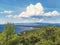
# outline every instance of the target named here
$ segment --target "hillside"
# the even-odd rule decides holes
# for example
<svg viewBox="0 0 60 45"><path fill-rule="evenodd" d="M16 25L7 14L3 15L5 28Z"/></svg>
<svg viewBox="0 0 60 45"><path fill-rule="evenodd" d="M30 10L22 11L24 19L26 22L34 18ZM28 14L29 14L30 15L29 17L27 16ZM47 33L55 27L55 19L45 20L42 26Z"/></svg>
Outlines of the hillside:
<svg viewBox="0 0 60 45"><path fill-rule="evenodd" d="M60 45L60 27L50 26L43 26L45 27L41 27L40 29L29 31L25 31L20 33L20 35L22 43L24 43L24 45L30 45L28 44L33 45Z"/></svg>
<svg viewBox="0 0 60 45"><path fill-rule="evenodd" d="M34 30L26 31L21 32L18 34L16 33L14 28L14 24L5 24L4 29L4 31L0 33L0 45L60 45L60 27L58 26L43 26L38 29ZM29 30L29 29L28 28L28 30Z"/></svg>

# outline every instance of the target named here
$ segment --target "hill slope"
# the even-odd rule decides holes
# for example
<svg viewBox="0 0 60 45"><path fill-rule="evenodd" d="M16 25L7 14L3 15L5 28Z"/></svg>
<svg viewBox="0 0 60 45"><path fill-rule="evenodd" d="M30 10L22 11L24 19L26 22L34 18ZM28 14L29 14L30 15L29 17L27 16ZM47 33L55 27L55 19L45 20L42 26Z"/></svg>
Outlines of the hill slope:
<svg viewBox="0 0 60 45"><path fill-rule="evenodd" d="M0 33L0 45L60 45L60 27L58 26L44 26L39 28L39 29L27 31L20 32L20 34L16 34L14 27L14 24L5 24L3 32ZM29 30L29 29L28 28L28 30Z"/></svg>
<svg viewBox="0 0 60 45"><path fill-rule="evenodd" d="M25 44L23 45L27 44L25 45L30 45L28 44L33 45L60 45L60 38L59 40L60 36L60 27L50 26L44 26L46 27L41 27L40 29L29 31L25 31L20 33L21 41L23 43Z"/></svg>

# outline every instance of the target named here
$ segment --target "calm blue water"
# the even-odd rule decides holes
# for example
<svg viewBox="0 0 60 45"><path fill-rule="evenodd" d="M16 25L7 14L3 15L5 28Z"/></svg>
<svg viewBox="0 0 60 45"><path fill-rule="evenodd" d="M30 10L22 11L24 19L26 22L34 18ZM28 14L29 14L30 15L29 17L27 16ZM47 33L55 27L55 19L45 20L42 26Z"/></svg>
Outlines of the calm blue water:
<svg viewBox="0 0 60 45"><path fill-rule="evenodd" d="M4 26L2 25L0 25L0 31L1 33L4 29Z"/></svg>
<svg viewBox="0 0 60 45"><path fill-rule="evenodd" d="M29 30L33 30L35 28L31 27L26 27L18 25L13 26L15 27L16 33L18 33L22 31ZM4 29L4 25L0 25L0 31L1 33Z"/></svg>

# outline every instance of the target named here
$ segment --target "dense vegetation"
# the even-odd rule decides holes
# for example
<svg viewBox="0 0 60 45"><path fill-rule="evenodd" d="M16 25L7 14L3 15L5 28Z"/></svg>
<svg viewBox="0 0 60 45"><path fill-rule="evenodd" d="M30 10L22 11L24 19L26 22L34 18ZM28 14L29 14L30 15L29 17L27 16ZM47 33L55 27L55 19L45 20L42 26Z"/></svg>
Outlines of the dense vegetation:
<svg viewBox="0 0 60 45"><path fill-rule="evenodd" d="M28 31L25 31L18 34L16 34L14 27L14 25L12 24L5 24L4 29L4 31L0 33L0 45L60 45L60 27L56 26L48 26L40 27L40 29Z"/></svg>

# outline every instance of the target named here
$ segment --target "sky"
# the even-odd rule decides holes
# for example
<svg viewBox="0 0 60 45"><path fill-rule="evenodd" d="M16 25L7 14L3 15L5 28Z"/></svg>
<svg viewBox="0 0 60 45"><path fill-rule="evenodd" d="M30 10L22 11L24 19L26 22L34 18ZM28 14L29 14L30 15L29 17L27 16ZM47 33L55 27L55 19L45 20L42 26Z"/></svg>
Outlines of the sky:
<svg viewBox="0 0 60 45"><path fill-rule="evenodd" d="M60 23L60 0L0 0L0 24L9 23L32 23L36 22L45 23Z"/></svg>

